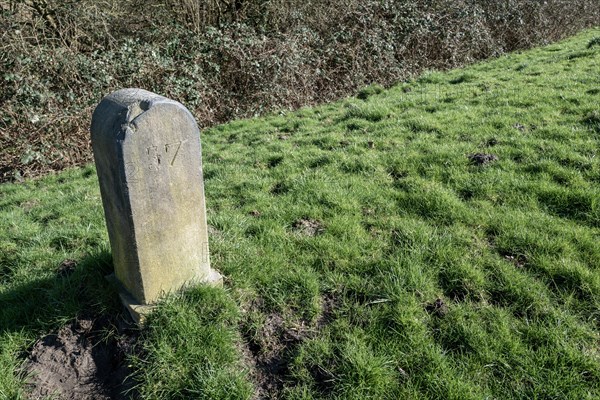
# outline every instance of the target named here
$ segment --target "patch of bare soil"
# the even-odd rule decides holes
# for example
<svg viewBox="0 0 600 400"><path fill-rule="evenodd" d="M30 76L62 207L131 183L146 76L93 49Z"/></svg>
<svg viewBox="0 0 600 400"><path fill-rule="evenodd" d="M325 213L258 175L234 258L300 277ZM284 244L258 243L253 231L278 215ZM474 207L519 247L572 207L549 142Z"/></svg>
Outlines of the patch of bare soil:
<svg viewBox="0 0 600 400"><path fill-rule="evenodd" d="M341 300L337 297L330 293L326 293L322 298L321 307L321 313L319 317L316 322L317 327L319 330L329 324L334 320L335 316L335 312L340 308L341 304Z"/></svg>
<svg viewBox="0 0 600 400"><path fill-rule="evenodd" d="M264 323L256 332L251 332L243 327L245 346L242 350L246 365L251 369L251 376L257 388L254 398L256 400L279 398L289 371L289 364L293 358L297 348L303 342L318 334L320 330L333 320L334 309L338 306L338 302L331 296L325 296L323 300L321 316L311 323L301 320L285 319L280 313L272 313L268 314ZM257 301L252 307L261 308L261 302Z"/></svg>
<svg viewBox="0 0 600 400"><path fill-rule="evenodd" d="M133 382L128 378L130 371L126 362L126 356L132 352L137 336L137 331L123 321L114 326L113 321L106 317L82 318L60 329L57 333L47 335L39 340L33 347L26 362L26 371L29 378L29 400L35 400L49 397L60 400L121 400L135 397L132 392Z"/></svg>
<svg viewBox="0 0 600 400"><path fill-rule="evenodd" d="M475 153L476 154L472 154L468 155L469 161L470 159L471 164L476 165L484 166L494 162L498 161L499 157L493 154Z"/></svg>
<svg viewBox="0 0 600 400"><path fill-rule="evenodd" d="M298 345L316 332L315 328L302 321L291 326L287 324L283 317L277 313L271 313L267 317L265 322L255 334L246 336L246 349L243 350L247 364L251 368L252 376L258 390L254 399L269 399L278 398L289 371L289 364Z"/></svg>
<svg viewBox="0 0 600 400"><path fill-rule="evenodd" d="M442 317L446 315L448 312L448 306L441 298L437 298L434 302L427 304L426 309L426 311L430 314L438 317Z"/></svg>
<svg viewBox="0 0 600 400"><path fill-rule="evenodd" d="M293 227L295 231L308 236L315 236L319 234L323 233L324 229L323 224L319 221L312 219L308 218L304 218L298 220L294 222Z"/></svg>
<svg viewBox="0 0 600 400"><path fill-rule="evenodd" d="M60 277L65 277L70 275L74 272L77 265L77 261L70 259L65 259L59 266L57 272Z"/></svg>

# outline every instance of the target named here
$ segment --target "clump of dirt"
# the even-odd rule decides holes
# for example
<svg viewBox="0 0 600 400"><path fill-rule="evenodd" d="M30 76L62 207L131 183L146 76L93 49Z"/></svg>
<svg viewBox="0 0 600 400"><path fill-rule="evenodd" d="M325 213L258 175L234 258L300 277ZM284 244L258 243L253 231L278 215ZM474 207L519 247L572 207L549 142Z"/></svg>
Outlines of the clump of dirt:
<svg viewBox="0 0 600 400"><path fill-rule="evenodd" d="M138 332L122 320L117 328L107 316L99 318L82 318L60 329L57 333L44 336L33 346L26 363L26 370L30 382L28 386L30 400L50 397L61 400L118 400L132 398L133 379L128 378L131 372L126 362L126 356L132 352ZM115 333L107 336L108 332Z"/></svg>
<svg viewBox="0 0 600 400"><path fill-rule="evenodd" d="M57 272L59 276L64 277L71 275L74 272L77 265L77 261L70 259L65 259L59 266Z"/></svg>
<svg viewBox="0 0 600 400"><path fill-rule="evenodd" d="M271 188L270 192L275 195L281 195L286 193L289 191L289 187L283 182L278 182Z"/></svg>
<svg viewBox="0 0 600 400"><path fill-rule="evenodd" d="M296 220L293 225L293 229L298 232L307 236L315 236L320 234L324 232L323 224L319 221L313 219L307 218Z"/></svg>
<svg viewBox="0 0 600 400"><path fill-rule="evenodd" d="M522 124L517 122L517 123L514 124L513 127L518 130L522 132L524 132L526 131L526 127Z"/></svg>
<svg viewBox="0 0 600 400"><path fill-rule="evenodd" d="M493 162L494 162L498 161L499 157L493 154L478 153L474 153L474 154L467 155L471 163L475 165L487 165Z"/></svg>
<svg viewBox="0 0 600 400"><path fill-rule="evenodd" d="M491 147L495 146L499 143L497 139L493 137L486 140L485 144L487 147Z"/></svg>
<svg viewBox="0 0 600 400"><path fill-rule="evenodd" d="M319 330L326 326L334 320L336 310L340 308L341 304L341 300L337 297L330 293L329 293L322 296L321 309L321 313L319 317L316 322L316 325Z"/></svg>
<svg viewBox="0 0 600 400"><path fill-rule="evenodd" d="M525 266L527 262L527 258L525 255L519 254L513 254L509 252L501 252L501 254L506 261L510 262L516 266L517 267L521 268Z"/></svg>
<svg viewBox="0 0 600 400"><path fill-rule="evenodd" d="M440 298L437 298L434 302L427 305L426 307L426 311L430 314L438 317L442 317L446 315L448 312L448 308L447 304Z"/></svg>
<svg viewBox="0 0 600 400"><path fill-rule="evenodd" d="M264 324L253 334L246 335L247 347L244 351L247 364L251 367L253 380L258 388L256 398L261 399L277 398L282 389L287 375L292 354L296 346L316 331L303 321L296 325L290 327L279 313L272 313L267 316Z"/></svg>
<svg viewBox="0 0 600 400"><path fill-rule="evenodd" d="M290 318L286 318L280 313L272 312L267 315L265 321L257 330L241 326L245 341L245 345L242 350L246 365L250 368L252 378L258 390L253 399L268 399L279 398L289 371L289 363L293 359L295 351L301 343L317 335L319 331L333 320L334 311L339 305L337 300L332 296L327 295L323 298L321 316L312 322ZM262 308L261 300L255 302L250 306L256 310Z"/></svg>

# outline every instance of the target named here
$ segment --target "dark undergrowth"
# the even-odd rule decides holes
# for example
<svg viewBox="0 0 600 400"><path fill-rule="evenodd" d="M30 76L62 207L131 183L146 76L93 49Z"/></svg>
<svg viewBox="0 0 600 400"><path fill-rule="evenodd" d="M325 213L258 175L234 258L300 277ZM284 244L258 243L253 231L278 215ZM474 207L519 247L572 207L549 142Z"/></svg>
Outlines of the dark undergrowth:
<svg viewBox="0 0 600 400"><path fill-rule="evenodd" d="M148 1L130 0L118 1L0 0L0 181L16 180L91 161L88 127L92 109L104 95L122 87L141 87L178 100L190 108L204 127L241 117L255 116L270 110L286 110L347 96L374 82L387 87L427 69L451 68L508 52L554 41L584 28L600 24L600 8L595 0L562 1L510 0L506 1L422 0L414 1L342 0L271 0L212 0L200 2L189 0ZM468 81L466 76L457 78L455 84ZM592 114L588 122L594 126L596 119Z"/></svg>

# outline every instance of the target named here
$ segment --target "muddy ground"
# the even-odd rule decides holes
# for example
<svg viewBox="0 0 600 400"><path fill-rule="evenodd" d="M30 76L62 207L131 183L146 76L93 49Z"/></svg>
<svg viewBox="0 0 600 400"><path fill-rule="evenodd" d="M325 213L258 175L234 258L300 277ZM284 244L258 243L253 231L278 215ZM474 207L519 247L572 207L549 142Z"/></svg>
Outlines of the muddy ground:
<svg viewBox="0 0 600 400"><path fill-rule="evenodd" d="M137 352L135 346L140 334L140 329L128 321L107 316L82 317L60 329L39 339L29 351L25 365L28 383L28 400L35 400L49 398L60 400L121 400L138 398L134 388L135 382L131 376L132 370L128 367L127 356ZM252 335L247 326L240 326L243 337L241 351L244 362L251 372L250 376L256 388L254 400L278 398L288 378L290 362L301 343L314 336L333 319L333 315L338 305L334 296L324 296L322 303L322 314L315 322L285 317L277 313L268 313L263 324ZM252 306L261 311L262 305L260 301ZM312 228L312 224L299 224L302 228L308 225Z"/></svg>
<svg viewBox="0 0 600 400"><path fill-rule="evenodd" d="M125 320L116 321L106 317L83 317L53 333L45 336L36 342L30 352L25 365L28 378L28 398L32 400L43 399L50 395L53 399L68 400L119 400L135 398L133 380L129 376L131 372L127 364L127 355L132 353L138 334L137 330Z"/></svg>

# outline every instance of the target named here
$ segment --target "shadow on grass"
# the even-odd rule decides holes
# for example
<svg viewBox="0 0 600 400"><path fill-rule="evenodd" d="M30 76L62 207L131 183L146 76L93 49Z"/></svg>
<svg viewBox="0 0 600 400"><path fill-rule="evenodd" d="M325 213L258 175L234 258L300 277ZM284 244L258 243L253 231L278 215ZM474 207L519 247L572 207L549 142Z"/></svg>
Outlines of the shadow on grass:
<svg viewBox="0 0 600 400"><path fill-rule="evenodd" d="M110 252L102 250L85 257L79 261L65 260L52 276L31 279L25 283L12 285L0 295L0 319L1 335L20 335L30 340L37 339L32 347L21 353L21 359L25 361L23 369L18 368L14 373L27 381L27 390L35 397L75 393L82 398L115 399L126 398L122 393L132 389L132 379L126 379L130 372L127 367L126 358L132 351L138 332L125 322L117 291L105 278L113 270Z"/></svg>
<svg viewBox="0 0 600 400"><path fill-rule="evenodd" d="M114 313L119 310L118 296L116 290L105 280L104 276L112 272L112 262L110 253L105 249L75 262L74 268L69 270L57 269L54 276L33 279L21 284L8 285L8 289L0 294L0 325L4 332L18 332L24 330L29 330L37 332L54 329L68 321L83 315L98 314L110 312Z"/></svg>

